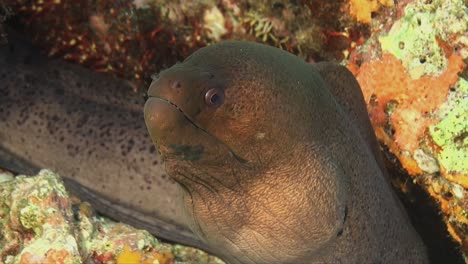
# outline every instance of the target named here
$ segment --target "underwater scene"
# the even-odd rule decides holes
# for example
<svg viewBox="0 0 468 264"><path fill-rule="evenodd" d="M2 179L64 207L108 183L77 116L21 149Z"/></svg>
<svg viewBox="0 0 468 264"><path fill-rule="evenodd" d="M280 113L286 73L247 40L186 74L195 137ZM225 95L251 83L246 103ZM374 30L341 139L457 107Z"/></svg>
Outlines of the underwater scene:
<svg viewBox="0 0 468 264"><path fill-rule="evenodd" d="M0 263L130 263L160 264L219 263L247 264L274 263L468 263L468 1L464 0L200 0L0 0Z"/></svg>

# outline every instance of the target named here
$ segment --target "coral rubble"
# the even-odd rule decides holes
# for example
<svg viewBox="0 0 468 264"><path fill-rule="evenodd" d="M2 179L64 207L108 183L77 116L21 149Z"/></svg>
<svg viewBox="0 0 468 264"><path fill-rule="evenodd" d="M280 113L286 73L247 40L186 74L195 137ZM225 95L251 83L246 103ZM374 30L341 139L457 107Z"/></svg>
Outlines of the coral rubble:
<svg viewBox="0 0 468 264"><path fill-rule="evenodd" d="M80 202L77 198L69 197L59 176L48 170L43 170L35 177L21 176L14 177L4 172L0 172L0 262L5 264L12 263L28 264L39 263L156 263L164 264L177 263L222 263L221 261L198 250L165 244L160 242L146 231L136 229L121 223L116 223L95 215L89 204Z"/></svg>

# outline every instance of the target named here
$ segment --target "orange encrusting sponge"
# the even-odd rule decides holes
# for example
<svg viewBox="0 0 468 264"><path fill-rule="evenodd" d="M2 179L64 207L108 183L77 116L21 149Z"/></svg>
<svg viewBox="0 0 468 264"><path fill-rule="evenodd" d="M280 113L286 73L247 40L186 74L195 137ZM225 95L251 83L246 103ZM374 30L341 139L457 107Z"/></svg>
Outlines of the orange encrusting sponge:
<svg viewBox="0 0 468 264"><path fill-rule="evenodd" d="M152 255L144 256L141 251L136 250L132 250L129 246L125 246L120 254L117 256L116 261L117 264L140 264L138 263L147 264L157 263L164 264L174 264L174 256L170 253L165 251L159 253L155 251Z"/></svg>
<svg viewBox="0 0 468 264"><path fill-rule="evenodd" d="M357 21L362 23L369 24L371 21L371 13L379 10L380 6L390 7L394 5L393 0L350 0L350 12L357 20Z"/></svg>
<svg viewBox="0 0 468 264"><path fill-rule="evenodd" d="M460 56L453 54L448 58L448 66L444 73L439 76L424 76L418 79L412 79L404 68L400 60L390 53L384 53L381 59L369 61L362 64L359 69L354 65L350 65L350 69L354 72L360 85L368 105L372 96L377 100L375 106L370 105L370 113L371 120L375 128L385 126L387 121L387 106L389 102L394 102L396 106L389 118L395 131L394 136L394 140L400 150L406 150L412 153L418 146L418 142L426 128L437 120L429 114L444 102L445 102L448 94L449 88L455 84L459 78L458 73L464 68L464 62Z"/></svg>

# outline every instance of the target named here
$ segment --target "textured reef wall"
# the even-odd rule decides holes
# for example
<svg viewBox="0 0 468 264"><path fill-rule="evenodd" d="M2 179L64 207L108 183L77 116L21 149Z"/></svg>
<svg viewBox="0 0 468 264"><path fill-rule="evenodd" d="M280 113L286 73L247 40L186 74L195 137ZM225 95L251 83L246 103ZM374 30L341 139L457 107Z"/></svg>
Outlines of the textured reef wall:
<svg viewBox="0 0 468 264"><path fill-rule="evenodd" d="M279 47L299 55L309 60L343 58L343 52L353 48L366 35L370 33L364 25L371 23L371 15L379 10L393 6L393 2L389 0L349 0L323 1L319 0L305 1L243 0L203 1L131 0L108 1L104 0L88 1L39 0L34 1L14 0L10 5L17 15L18 20L37 42L45 47L51 56L55 56L93 68L97 71L113 73L138 83L142 82L146 85L151 73L181 60L200 47L219 41L229 39L238 39L262 42Z"/></svg>
<svg viewBox="0 0 468 264"><path fill-rule="evenodd" d="M118 75L127 79L139 87L146 87L151 74L180 60L200 47L228 39L256 41L279 47L302 57L307 61L336 60L347 66L354 73L362 88L368 107L369 115L378 137L395 167L402 167L407 178L397 186L407 193L406 181L413 182L421 187L437 204L448 231L468 257L468 87L466 65L468 53L468 27L467 2L462 0L365 0L309 1L239 0L205 1L125 0L116 1L10 0L7 6L16 15L6 22L29 35L52 56L75 62L99 71Z"/></svg>
<svg viewBox="0 0 468 264"><path fill-rule="evenodd" d="M163 264L186 263L224 263L198 250L162 243L146 231L136 229L121 223L117 223L96 215L89 204L80 202L76 197L70 197L66 190L59 176L48 170L42 170L36 177L18 176L14 178L10 174L0 171L0 237L0 261L5 264L16 263L22 264L43 263L112 263L123 264L134 263Z"/></svg>
<svg viewBox="0 0 468 264"><path fill-rule="evenodd" d="M468 178L468 93L466 65L468 53L468 20L466 3L462 1L436 0L432 1L416 0L408 3L397 10L397 17L385 28L376 33L350 57L349 67L355 74L360 84L367 102L370 116L378 137L398 159L413 181L423 187L439 204L449 231L453 238L457 240L466 254L468 243L468 205L467 200Z"/></svg>

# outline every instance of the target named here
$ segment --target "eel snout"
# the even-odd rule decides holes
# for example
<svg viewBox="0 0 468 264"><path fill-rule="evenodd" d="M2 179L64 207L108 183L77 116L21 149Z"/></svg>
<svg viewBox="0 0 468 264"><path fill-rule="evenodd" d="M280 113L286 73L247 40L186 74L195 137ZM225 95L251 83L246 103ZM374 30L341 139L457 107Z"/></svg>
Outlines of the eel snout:
<svg viewBox="0 0 468 264"><path fill-rule="evenodd" d="M175 105L168 101L164 99L156 97L149 97L145 104L144 109L144 116L146 125L149 133L155 145L167 144L167 141L171 141L170 138L176 136L177 131L187 123L185 116Z"/></svg>

